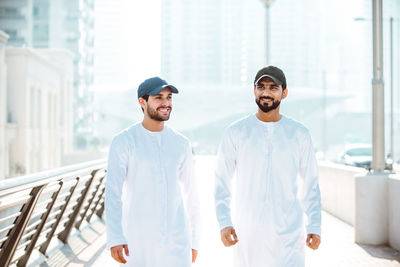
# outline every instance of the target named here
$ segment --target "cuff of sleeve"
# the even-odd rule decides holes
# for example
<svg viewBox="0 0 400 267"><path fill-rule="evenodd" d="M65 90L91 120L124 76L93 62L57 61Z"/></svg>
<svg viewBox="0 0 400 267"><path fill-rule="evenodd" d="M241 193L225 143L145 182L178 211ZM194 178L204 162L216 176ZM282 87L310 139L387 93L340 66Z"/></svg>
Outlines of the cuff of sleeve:
<svg viewBox="0 0 400 267"><path fill-rule="evenodd" d="M220 229L221 230L227 227L232 226L233 226L232 222L230 218L227 218L219 221Z"/></svg>
<svg viewBox="0 0 400 267"><path fill-rule="evenodd" d="M196 250L198 251L200 247L200 242L199 238L193 238L192 243L192 244L191 248Z"/></svg>
<svg viewBox="0 0 400 267"><path fill-rule="evenodd" d="M111 249L109 248L120 245L128 244L126 240L123 238L118 238L120 239L116 239L107 241L107 249Z"/></svg>
<svg viewBox="0 0 400 267"><path fill-rule="evenodd" d="M308 226L306 230L307 232L307 234L317 234L317 235L321 236L321 227L315 226Z"/></svg>

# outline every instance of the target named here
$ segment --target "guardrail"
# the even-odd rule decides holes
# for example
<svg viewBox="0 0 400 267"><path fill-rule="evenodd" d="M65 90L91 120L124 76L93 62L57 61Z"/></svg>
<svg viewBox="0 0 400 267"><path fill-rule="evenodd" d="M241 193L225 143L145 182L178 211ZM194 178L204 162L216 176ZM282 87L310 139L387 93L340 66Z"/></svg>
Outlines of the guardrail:
<svg viewBox="0 0 400 267"><path fill-rule="evenodd" d="M73 228L79 229L84 220L90 222L94 214L101 218L104 210L104 201L106 170L106 159L74 165L36 174L0 181L0 266L26 266L32 251L37 250L45 256L51 240L57 238L66 244Z"/></svg>

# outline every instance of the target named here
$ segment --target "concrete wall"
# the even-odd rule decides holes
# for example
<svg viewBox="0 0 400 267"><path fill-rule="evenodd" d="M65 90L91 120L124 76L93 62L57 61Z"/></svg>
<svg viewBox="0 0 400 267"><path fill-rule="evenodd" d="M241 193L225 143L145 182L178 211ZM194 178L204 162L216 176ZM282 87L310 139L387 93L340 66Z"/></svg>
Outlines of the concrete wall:
<svg viewBox="0 0 400 267"><path fill-rule="evenodd" d="M400 175L390 175L388 181L388 195L389 199L388 204L388 220L389 228L388 237L389 245L394 248L400 251Z"/></svg>
<svg viewBox="0 0 400 267"><path fill-rule="evenodd" d="M368 173L364 169L327 162L319 161L319 178L321 193L322 206L324 210L353 226L355 230L355 241L360 244L381 245L390 245L391 247L400 251L400 175L384 173Z"/></svg>
<svg viewBox="0 0 400 267"><path fill-rule="evenodd" d="M355 181L354 176L366 171L364 169L360 168L320 161L319 164L319 178L321 193L321 197L323 209L351 225L354 226L355 202Z"/></svg>
<svg viewBox="0 0 400 267"><path fill-rule="evenodd" d="M50 49L42 49L44 50L39 50L41 54L46 55L52 62L58 66L59 72L61 78L60 83L60 94L59 98L60 112L58 120L60 125L60 132L62 147L61 145L62 156L72 153L73 149L73 137L74 133L73 124L73 77L73 63L74 55L70 52L66 50L62 49Z"/></svg>
<svg viewBox="0 0 400 267"><path fill-rule="evenodd" d="M54 105L55 99L59 99L59 77L56 66L36 51L32 49L20 48L7 48L6 53L6 62L8 70L7 77L7 94L8 92L7 102L8 108L12 118L12 122L17 124L18 128L14 147L11 152L12 156L16 161L11 163L11 174L12 176L35 172L46 169L59 167L59 148L56 144L59 138L53 129L58 127L54 122L54 117L58 112L58 105Z"/></svg>
<svg viewBox="0 0 400 267"><path fill-rule="evenodd" d="M388 190L387 183L389 174L382 172L370 172L365 174L356 175L355 180L355 222L354 226L355 234L355 241L360 244L375 245L384 245L388 243Z"/></svg>
<svg viewBox="0 0 400 267"><path fill-rule="evenodd" d="M27 48L6 48L7 78L7 107L11 115L11 122L17 125L15 140L6 140L10 145L10 175L14 176L60 167L62 153L66 150L64 146L72 147L72 101L73 75L72 54L65 51L31 49Z"/></svg>

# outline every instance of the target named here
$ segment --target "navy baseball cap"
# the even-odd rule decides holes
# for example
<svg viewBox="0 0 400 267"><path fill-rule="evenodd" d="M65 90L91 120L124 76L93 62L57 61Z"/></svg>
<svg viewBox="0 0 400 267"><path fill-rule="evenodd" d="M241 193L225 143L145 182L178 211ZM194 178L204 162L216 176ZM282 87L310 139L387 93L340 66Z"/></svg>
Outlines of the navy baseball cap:
<svg viewBox="0 0 400 267"><path fill-rule="evenodd" d="M144 81L139 85L137 93L138 93L138 98L142 97L145 95L155 95L157 94L165 88L168 87L171 91L173 93L179 93L179 92L175 86L169 84L164 80L159 77L154 77L147 79Z"/></svg>

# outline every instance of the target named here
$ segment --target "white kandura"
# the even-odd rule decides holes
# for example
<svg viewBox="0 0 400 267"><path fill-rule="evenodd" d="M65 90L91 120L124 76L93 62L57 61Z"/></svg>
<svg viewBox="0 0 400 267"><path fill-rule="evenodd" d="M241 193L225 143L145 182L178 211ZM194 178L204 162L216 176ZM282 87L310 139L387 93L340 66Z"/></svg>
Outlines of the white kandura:
<svg viewBox="0 0 400 267"><path fill-rule="evenodd" d="M314 150L309 132L303 125L296 121L284 116L277 122L262 122L253 114L233 124L227 129L220 146L215 174L215 199L217 218L221 229L231 225L235 228L239 241L234 247L234 258L235 266L242 267L281 266L304 266L305 254L305 232L321 235L321 206L317 164ZM232 181L235 181L235 191L232 195ZM304 230L303 213L305 215L306 225ZM231 214L231 198L232 200L232 217Z"/></svg>
<svg viewBox="0 0 400 267"><path fill-rule="evenodd" d="M191 267L191 249L198 249L200 233L199 201L194 173L194 160L188 139L167 126L160 132L151 132L144 128L141 123L137 123L130 127L114 137L109 153L108 171L106 184L105 207L107 230L107 248L123 244L128 244L130 255L127 259L127 263L120 266L173 267Z"/></svg>

